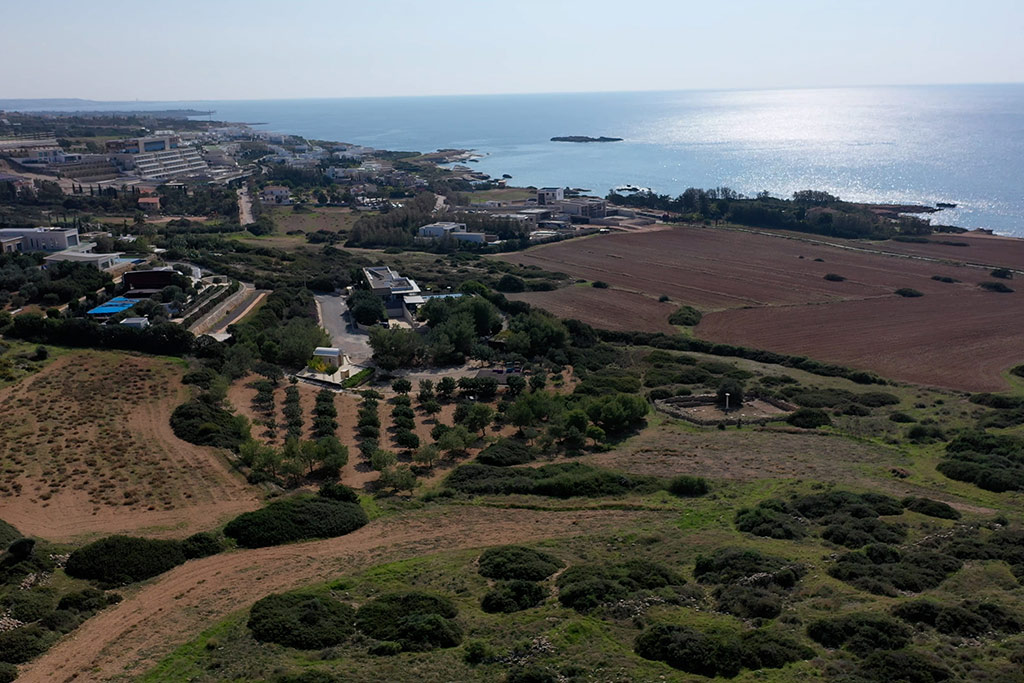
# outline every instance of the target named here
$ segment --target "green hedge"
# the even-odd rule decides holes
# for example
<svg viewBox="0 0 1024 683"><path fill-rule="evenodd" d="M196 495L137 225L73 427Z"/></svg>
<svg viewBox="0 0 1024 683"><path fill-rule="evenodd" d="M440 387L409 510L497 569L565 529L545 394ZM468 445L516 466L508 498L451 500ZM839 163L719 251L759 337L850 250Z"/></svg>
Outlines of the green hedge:
<svg viewBox="0 0 1024 683"><path fill-rule="evenodd" d="M365 525L369 521L364 510L357 504L320 497L298 496L273 502L262 509L242 514L227 524L224 531L225 535L237 541L240 546L252 548L277 545L307 539L336 537L347 534Z"/></svg>
<svg viewBox="0 0 1024 683"><path fill-rule="evenodd" d="M634 645L635 652L646 659L664 662L676 669L710 678L718 676L729 678L735 677L744 668L755 670L766 668L781 668L788 663L812 658L815 654L812 649L790 637L768 630L749 631L739 636L726 632L705 633L693 628L677 625L657 625L648 629L637 638Z"/></svg>
<svg viewBox="0 0 1024 683"><path fill-rule="evenodd" d="M450 474L446 481L446 486L461 492L473 494L528 494L560 498L613 496L636 492L647 493L664 488L664 482L656 477L622 474L585 465L581 463L564 463L533 468L511 467L498 467L471 463L459 467Z"/></svg>
<svg viewBox="0 0 1024 683"><path fill-rule="evenodd" d="M559 590L559 601L565 606L586 613L604 604L641 592L648 593L662 589L684 586L687 581L673 569L642 559L634 559L618 565L582 565L570 567L558 577L556 584Z"/></svg>
<svg viewBox="0 0 1024 683"><path fill-rule="evenodd" d="M185 562L186 558L181 542L172 540L157 540L119 535L115 535L96 541L76 550L69 556L65 570L71 577L93 580L110 585L123 585L150 578Z"/></svg>
<svg viewBox="0 0 1024 683"><path fill-rule="evenodd" d="M549 594L548 589L532 581L518 580L498 582L493 589L483 596L481 603L481 609L488 613L511 613L531 608L540 604Z"/></svg>

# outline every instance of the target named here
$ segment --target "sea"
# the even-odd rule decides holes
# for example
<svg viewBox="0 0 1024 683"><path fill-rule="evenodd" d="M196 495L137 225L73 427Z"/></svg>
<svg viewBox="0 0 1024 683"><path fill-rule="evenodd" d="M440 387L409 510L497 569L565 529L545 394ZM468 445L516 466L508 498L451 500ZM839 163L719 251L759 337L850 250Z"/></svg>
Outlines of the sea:
<svg viewBox="0 0 1024 683"><path fill-rule="evenodd" d="M582 188L601 196L613 188L630 185L674 196L688 187L727 187L750 196L762 191L784 198L802 189L825 190L845 200L917 204L956 203L956 207L931 215L932 223L987 229L1024 238L1024 84L774 90L746 90L497 95L281 100L95 103L97 109L134 109L184 107L213 111L209 118L253 124L272 131L388 149L426 152L444 148L473 149L482 156L471 166L495 177L510 174L510 184ZM550 137L569 135L621 137L622 142L594 143L551 142Z"/></svg>

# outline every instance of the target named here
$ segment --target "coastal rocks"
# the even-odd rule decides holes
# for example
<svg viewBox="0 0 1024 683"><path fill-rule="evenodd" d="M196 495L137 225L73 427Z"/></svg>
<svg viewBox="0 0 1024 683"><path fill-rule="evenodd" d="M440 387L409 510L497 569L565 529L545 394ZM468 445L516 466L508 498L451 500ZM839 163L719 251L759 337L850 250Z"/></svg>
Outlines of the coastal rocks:
<svg viewBox="0 0 1024 683"><path fill-rule="evenodd" d="M622 141L624 138L602 136L598 137L582 136L574 135L576 136L560 136L552 137L550 140L554 142L569 142L578 143L601 142L615 142Z"/></svg>

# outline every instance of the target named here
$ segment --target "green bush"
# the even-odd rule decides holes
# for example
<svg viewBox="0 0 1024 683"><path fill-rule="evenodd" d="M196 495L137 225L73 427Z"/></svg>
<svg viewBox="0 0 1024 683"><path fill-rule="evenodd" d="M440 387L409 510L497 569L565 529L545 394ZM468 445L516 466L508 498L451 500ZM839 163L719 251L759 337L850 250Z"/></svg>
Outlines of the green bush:
<svg viewBox="0 0 1024 683"><path fill-rule="evenodd" d="M856 394L847 390L839 389L787 387L783 392L791 401L799 406L807 408L830 408L853 402L859 402L860 397Z"/></svg>
<svg viewBox="0 0 1024 683"><path fill-rule="evenodd" d="M915 418L903 412L895 411L889 415L889 420L898 423L912 423L917 422Z"/></svg>
<svg viewBox="0 0 1024 683"><path fill-rule="evenodd" d="M65 572L72 577L93 580L110 585L123 585L150 578L183 563L186 559L181 541L155 540L119 535L115 535L93 542L74 551L67 560Z"/></svg>
<svg viewBox="0 0 1024 683"><path fill-rule="evenodd" d="M863 550L840 555L828 571L829 575L862 590L881 595L894 596L902 592L918 592L937 587L943 580L961 567L962 563L958 557L930 550L915 550L901 551L894 547L882 544L867 545Z"/></svg>
<svg viewBox="0 0 1024 683"><path fill-rule="evenodd" d="M954 278L947 276L934 275L931 279L935 281L946 283L956 283L961 282Z"/></svg>
<svg viewBox="0 0 1024 683"><path fill-rule="evenodd" d="M945 503L926 498L916 497L909 497L903 499L902 503L905 508L912 511L929 516L944 519L949 519L953 520L960 519L961 515L956 509Z"/></svg>
<svg viewBox="0 0 1024 683"><path fill-rule="evenodd" d="M507 438L502 438L489 445L478 454L477 459L481 464L502 467L525 464L536 459L536 450L523 442Z"/></svg>
<svg viewBox="0 0 1024 683"><path fill-rule="evenodd" d="M247 422L243 417L234 415L220 406L216 401L204 394L198 398L179 405L173 412L170 419L172 429L177 437L194 444L237 450L241 444L249 438Z"/></svg>
<svg viewBox="0 0 1024 683"><path fill-rule="evenodd" d="M705 479L699 477L684 475L680 475L675 477L669 482L668 491L674 495L681 497L691 497L704 495L710 490Z"/></svg>
<svg viewBox="0 0 1024 683"><path fill-rule="evenodd" d="M937 467L938 471L952 479L969 482L983 489L998 492L1024 489L1024 438L1012 435L992 434L982 431L972 431L960 435L946 446L946 455Z"/></svg>
<svg viewBox="0 0 1024 683"><path fill-rule="evenodd" d="M805 536L806 532L802 524L794 517L787 504L780 500L772 499L761 502L753 508L742 508L736 513L735 520L736 528L740 531L759 536L778 539L799 539Z"/></svg>
<svg viewBox="0 0 1024 683"><path fill-rule="evenodd" d="M357 504L320 497L298 496L273 502L262 509L242 514L228 523L224 531L225 535L236 540L240 546L251 548L277 545L305 539L337 537L349 533L365 525L369 521L362 508Z"/></svg>
<svg viewBox="0 0 1024 683"><path fill-rule="evenodd" d="M481 602L481 609L488 613L510 613L532 608L542 603L549 593L545 587L531 581L517 580L499 582L491 591L484 595Z"/></svg>
<svg viewBox="0 0 1024 683"><path fill-rule="evenodd" d="M832 273L827 273L824 277L825 281L838 282L846 281L846 277L838 274Z"/></svg>
<svg viewBox="0 0 1024 683"><path fill-rule="evenodd" d="M744 632L741 643L742 647L741 663L746 669L756 670L768 668L782 668L788 663L810 659L815 656L813 649L788 636L766 629Z"/></svg>
<svg viewBox="0 0 1024 683"><path fill-rule="evenodd" d="M258 601L252 606L247 624L255 639L261 642L271 642L300 649L317 649L338 645L354 632L355 609L329 596L305 592L294 592L281 594L272 594Z"/></svg>
<svg viewBox="0 0 1024 683"><path fill-rule="evenodd" d="M662 661L675 668L689 673L712 677L720 676L728 678L736 676L741 671L742 648L738 638L725 635L709 635L689 627L674 625L656 625L643 632L634 642L634 651L643 658L656 661Z"/></svg>
<svg viewBox="0 0 1024 683"><path fill-rule="evenodd" d="M894 293L899 296L906 298L915 298L924 296L922 292L912 288L898 288Z"/></svg>
<svg viewBox="0 0 1024 683"><path fill-rule="evenodd" d="M683 586L687 581L676 572L659 564L640 559L636 559L615 565L582 565L570 567L558 577L556 584L559 590L559 600L563 605L584 613L591 611L601 605L638 593L648 593L655 590Z"/></svg>
<svg viewBox="0 0 1024 683"><path fill-rule="evenodd" d="M866 655L877 650L895 650L905 647L910 641L910 631L900 623L886 616L864 613L856 613L839 617L816 620L807 626L807 635L824 646L831 649L844 648L858 655Z"/></svg>
<svg viewBox="0 0 1024 683"><path fill-rule="evenodd" d="M934 656L907 650L882 651L869 654L861 664L858 674L868 681L885 681L919 683L937 683L948 680L954 676L949 669Z"/></svg>
<svg viewBox="0 0 1024 683"><path fill-rule="evenodd" d="M12 664L18 664L26 662L44 653L58 639L58 634L47 630L37 625L31 624L0 633L0 661Z"/></svg>
<svg viewBox="0 0 1024 683"><path fill-rule="evenodd" d="M53 611L57 604L57 599L51 590L44 589L14 591L5 596L3 600L3 606L7 608L9 616L19 621L27 623L37 621Z"/></svg>
<svg viewBox="0 0 1024 683"><path fill-rule="evenodd" d="M982 282L979 286L984 290L1000 293L1011 293L1015 291L1002 282Z"/></svg>
<svg viewBox="0 0 1024 683"><path fill-rule="evenodd" d="M326 482L321 487L318 493L319 497L342 502L354 503L359 504L359 496L353 489L345 485L335 482Z"/></svg>
<svg viewBox="0 0 1024 683"><path fill-rule="evenodd" d="M998 268L991 271L990 274L993 277L1003 279L1013 279L1013 272L1006 268Z"/></svg>
<svg viewBox="0 0 1024 683"><path fill-rule="evenodd" d="M903 510L902 504L896 499L883 494L871 493L858 494L840 490L826 493L806 495L793 500L793 508L803 516L812 519L818 519L838 514L846 514L855 517L875 517L883 515L900 515Z"/></svg>
<svg viewBox="0 0 1024 683"><path fill-rule="evenodd" d="M208 532L199 532L187 538L182 541L182 549L184 554L187 559L192 559L201 558L217 554L223 549L221 541L215 534Z"/></svg>
<svg viewBox="0 0 1024 683"><path fill-rule="evenodd" d="M599 280L591 282L592 287L601 289L605 289L609 288L609 283L602 281Z"/></svg>
<svg viewBox="0 0 1024 683"><path fill-rule="evenodd" d="M991 631L1012 634L1020 633L1024 627L1024 623L1018 615L1003 607L992 603L981 603L974 601L965 601L957 605L944 605L928 600L917 600L899 604L892 609L892 615L911 623L928 625L945 634L966 637L977 637Z"/></svg>
<svg viewBox="0 0 1024 683"><path fill-rule="evenodd" d="M537 665L517 667L509 671L505 679L505 683L558 683L562 679L554 673Z"/></svg>
<svg viewBox="0 0 1024 683"><path fill-rule="evenodd" d="M875 408L890 405L896 405L901 402L899 397L885 392L867 392L859 394L856 398L856 402L868 407Z"/></svg>
<svg viewBox="0 0 1024 683"><path fill-rule="evenodd" d="M13 526L2 520L0 520L0 547L7 548L11 543L20 538L22 538L22 534Z"/></svg>
<svg viewBox="0 0 1024 683"><path fill-rule="evenodd" d="M695 578L702 584L721 584L714 592L719 610L744 618L774 618L780 614L786 591L793 588L806 571L802 565L791 563L781 558L763 555L756 551L737 548L718 549L713 555L698 555L694 571Z"/></svg>
<svg viewBox="0 0 1024 683"><path fill-rule="evenodd" d="M0 662L0 683L12 683L18 678L18 670L16 665L5 662Z"/></svg>
<svg viewBox="0 0 1024 683"><path fill-rule="evenodd" d="M491 579L536 581L542 581L564 566L563 562L550 554L527 547L510 545L484 550L478 561L478 570L481 575Z"/></svg>
<svg viewBox="0 0 1024 683"><path fill-rule="evenodd" d="M454 620L457 615L457 609L451 601L443 597L419 592L407 592L382 596L361 606L356 613L356 625L361 632L378 640L399 643L403 651L420 651L458 646L462 638L461 628Z"/></svg>
<svg viewBox="0 0 1024 683"><path fill-rule="evenodd" d="M827 413L821 409L811 408L801 408L788 416L786 420L790 425L800 428L807 429L812 429L832 424L831 419Z"/></svg>
<svg viewBox="0 0 1024 683"><path fill-rule="evenodd" d="M702 320L702 312L691 306L683 305L669 316L669 323L673 325L688 326L695 326Z"/></svg>
<svg viewBox="0 0 1024 683"><path fill-rule="evenodd" d="M67 610L82 613L90 613L101 610L107 606L120 602L121 596L115 593L108 593L92 588L86 588L81 591L69 593L63 596L57 605L57 610Z"/></svg>
<svg viewBox="0 0 1024 683"><path fill-rule="evenodd" d="M828 524L822 532L822 538L836 544L852 549L860 548L870 543L900 543L906 536L905 528L884 522L876 518L855 517L847 514L839 514L824 518L821 523Z"/></svg>

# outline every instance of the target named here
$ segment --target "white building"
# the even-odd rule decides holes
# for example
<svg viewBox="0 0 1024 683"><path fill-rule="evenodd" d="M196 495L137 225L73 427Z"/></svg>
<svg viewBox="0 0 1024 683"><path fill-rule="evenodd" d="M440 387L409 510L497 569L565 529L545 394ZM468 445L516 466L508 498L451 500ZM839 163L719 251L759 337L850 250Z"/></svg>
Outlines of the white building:
<svg viewBox="0 0 1024 683"><path fill-rule="evenodd" d="M288 205L292 203L290 189L283 186L266 186L260 193L260 201L265 204Z"/></svg>
<svg viewBox="0 0 1024 683"><path fill-rule="evenodd" d="M150 326L150 321L145 317L130 317L123 319L120 323L121 325L135 329L144 329Z"/></svg>
<svg viewBox="0 0 1024 683"><path fill-rule="evenodd" d="M448 235L454 236L459 233L466 233L466 226L464 223L446 222L436 222L431 224L420 227L418 231L418 236L422 238L429 238L433 239L442 238Z"/></svg>
<svg viewBox="0 0 1024 683"><path fill-rule="evenodd" d="M15 250L26 252L39 251L58 251L79 246L80 242L77 228L41 227L34 228L8 228L0 229L0 239L5 245L6 252L7 246L13 239L21 238L21 247Z"/></svg>
<svg viewBox="0 0 1024 683"><path fill-rule="evenodd" d="M537 205L548 205L564 199L564 188L546 187L537 190Z"/></svg>
<svg viewBox="0 0 1024 683"><path fill-rule="evenodd" d="M67 262L84 263L93 266L100 270L108 270L117 265L117 260L123 253L96 254L85 251L81 251L70 249L49 255L44 258L44 262L48 264L59 262Z"/></svg>

